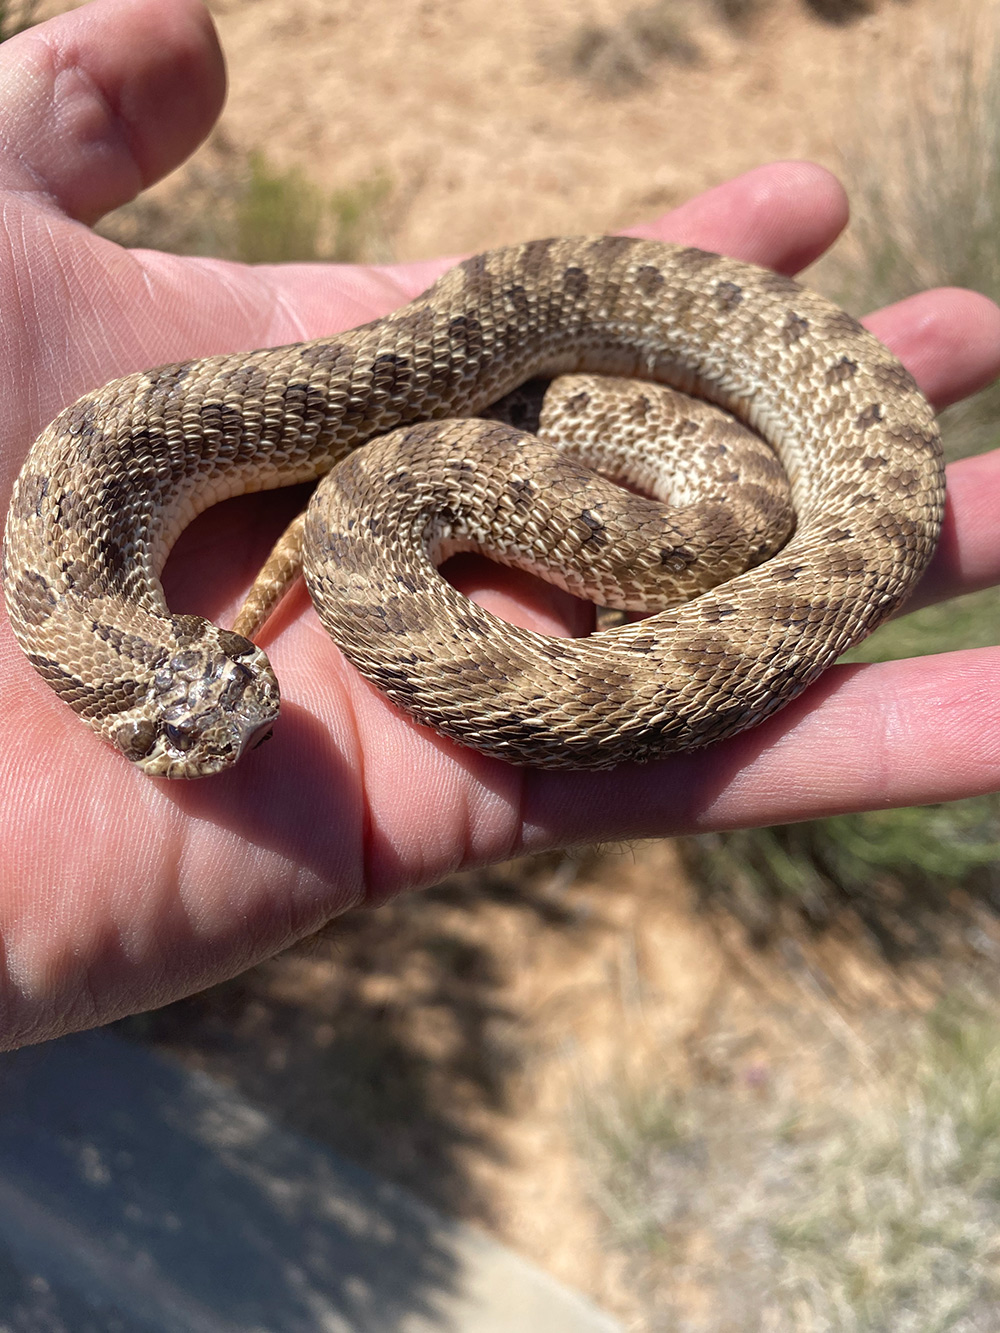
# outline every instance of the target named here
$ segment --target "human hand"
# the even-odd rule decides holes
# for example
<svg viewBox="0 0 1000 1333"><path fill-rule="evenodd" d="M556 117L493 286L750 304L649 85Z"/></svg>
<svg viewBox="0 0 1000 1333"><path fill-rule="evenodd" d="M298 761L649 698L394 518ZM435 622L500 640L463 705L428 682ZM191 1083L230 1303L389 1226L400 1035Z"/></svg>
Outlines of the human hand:
<svg viewBox="0 0 1000 1333"><path fill-rule="evenodd" d="M373 903L456 870L559 844L776 822L860 808L946 799L995 788L1000 767L1000 730L993 701L996 649L866 667L839 667L764 726L708 750L610 773L574 774L514 769L438 738L402 717L344 663L303 596L280 609L266 640L285 700L274 740L222 776L183 784L148 779L87 730L30 669L4 620L0 627L3 790L0 794L0 929L4 945L0 1046L37 1040L165 1002L233 974L314 930L351 904ZM210 21L194 0L99 0L0 46L0 94L6 125L0 160L5 225L0 267L6 370L1 450L3 507L32 438L62 406L111 377L164 362L333 333L384 313L423 290L448 261L380 269L304 266L258 268L116 248L86 226L180 163L209 129L221 104L225 76ZM844 196L831 176L807 164L779 164L749 173L634 233L695 244L793 273L832 242L845 220ZM980 387L1000 370L1000 311L973 293L941 291L914 297L866 321L911 369L938 407ZM297 498L249 496L203 515L182 538L165 580L172 607L228 622ZM1000 535L991 530L1000 492L1000 455L989 455L951 468L945 539L921 591L933 600L985 585L1000 577ZM521 576L466 559L454 579L501 614L542 631L565 633L582 626L578 604Z"/></svg>

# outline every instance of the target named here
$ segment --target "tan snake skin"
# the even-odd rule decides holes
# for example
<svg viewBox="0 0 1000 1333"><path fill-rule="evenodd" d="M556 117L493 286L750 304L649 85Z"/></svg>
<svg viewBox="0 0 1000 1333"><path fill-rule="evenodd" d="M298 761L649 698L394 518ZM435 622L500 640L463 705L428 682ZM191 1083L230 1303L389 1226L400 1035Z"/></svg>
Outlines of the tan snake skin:
<svg viewBox="0 0 1000 1333"><path fill-rule="evenodd" d="M319 487L307 515L306 577L321 617L347 656L384 692L420 720L492 756L547 767L602 767L708 743L756 724L792 698L907 597L933 553L943 512L943 470L933 413L902 366L848 315L783 276L694 249L611 237L538 241L474 256L404 308L357 330L299 345L177 364L114 381L65 410L35 442L15 487L5 533L4 588L13 629L35 668L90 725L148 773L185 778L225 769L270 729L278 708L278 685L263 652L243 637L167 609L158 577L176 536L197 513L227 496L316 478L350 455ZM603 481L543 444L530 459L525 436L507 424L443 420L476 415L532 377L582 370L661 381L723 406L770 443L788 474L797 517L794 535L776 555L763 539L751 539L751 568L678 608L573 641L512 628L452 590L432 564L453 550L478 549L529 568L612 605L650 605L637 587L641 571L685 578L733 526L711 499L697 502L699 525ZM597 575L577 575L572 560L599 556ZM375 511L362 518L346 503L374 494ZM651 604L667 605L674 595L662 582Z"/></svg>

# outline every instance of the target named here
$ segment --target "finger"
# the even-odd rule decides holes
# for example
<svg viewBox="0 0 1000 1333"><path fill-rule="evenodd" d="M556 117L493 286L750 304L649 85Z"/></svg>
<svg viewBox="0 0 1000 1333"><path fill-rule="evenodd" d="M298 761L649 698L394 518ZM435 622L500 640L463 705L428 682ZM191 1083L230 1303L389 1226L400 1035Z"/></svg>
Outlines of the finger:
<svg viewBox="0 0 1000 1333"><path fill-rule="evenodd" d="M848 207L845 192L835 175L810 162L788 161L763 165L698 196L667 215L626 232L631 235L690 244L768 267L792 275L811 263L831 245L848 221Z"/></svg>
<svg viewBox="0 0 1000 1333"><path fill-rule="evenodd" d="M211 20L198 0L98 0L27 31L0 47L0 102L5 110L0 153L0 186L38 196L77 220L89 222L130 199L183 161L206 135L220 112L225 92L224 63Z"/></svg>
<svg viewBox="0 0 1000 1333"><path fill-rule="evenodd" d="M978 293L955 288L941 288L920 293L872 314L862 321L908 368L936 408L941 409L991 383L1000 373L1000 310L990 299Z"/></svg>
<svg viewBox="0 0 1000 1333"><path fill-rule="evenodd" d="M700 246L792 274L810 263L831 244L847 222L846 194L836 178L826 170L808 162L780 162L759 167L705 193L653 221L625 230L622 234ZM386 312L421 293L456 261L456 256L402 266L390 266L345 272L348 280L367 307ZM330 271L331 293L323 294L324 275L312 265L275 270L275 276L305 315L306 324L313 325L312 312L325 321L324 331L331 331L331 294L344 307L343 278Z"/></svg>
<svg viewBox="0 0 1000 1333"><path fill-rule="evenodd" d="M1000 450L960 461L948 467L946 513L938 548L929 568L913 598L906 603L905 610L910 611L957 596L981 590L1000 583L1000 528L995 521L1000 502Z"/></svg>
<svg viewBox="0 0 1000 1333"><path fill-rule="evenodd" d="M526 851L566 842L651 836L794 821L865 809L924 804L985 793L1000 788L1000 724L996 720L995 699L1000 650L982 649L866 666L833 668L813 688L768 723L729 742L647 766L631 766L609 775L526 772L523 803Z"/></svg>
<svg viewBox="0 0 1000 1333"><path fill-rule="evenodd" d="M1000 311L992 301L977 293L955 288L923 292L873 314L863 321L909 368L931 400L939 409L990 384L1000 373ZM994 518L1000 499L1000 452L955 462L948 468L947 508L938 551L907 610L987 587L1000 581L1000 535Z"/></svg>

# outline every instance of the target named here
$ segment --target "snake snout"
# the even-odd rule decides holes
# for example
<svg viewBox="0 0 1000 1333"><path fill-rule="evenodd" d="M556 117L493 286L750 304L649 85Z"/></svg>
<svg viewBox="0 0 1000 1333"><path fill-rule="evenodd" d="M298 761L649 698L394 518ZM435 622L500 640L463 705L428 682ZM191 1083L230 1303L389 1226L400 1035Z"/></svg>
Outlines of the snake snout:
<svg viewBox="0 0 1000 1333"><path fill-rule="evenodd" d="M279 686L265 654L245 638L201 621L197 640L190 633L192 617L177 617L184 630L182 645L154 674L144 715L127 722L114 737L120 749L149 775L171 777L207 776L232 766L247 748L254 748L269 736L279 710Z"/></svg>

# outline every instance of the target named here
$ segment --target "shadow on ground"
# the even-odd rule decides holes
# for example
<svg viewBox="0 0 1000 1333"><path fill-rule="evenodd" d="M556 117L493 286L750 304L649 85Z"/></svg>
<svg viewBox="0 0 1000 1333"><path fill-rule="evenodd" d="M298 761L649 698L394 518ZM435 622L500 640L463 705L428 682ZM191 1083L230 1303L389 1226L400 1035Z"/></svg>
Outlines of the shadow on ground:
<svg viewBox="0 0 1000 1333"><path fill-rule="evenodd" d="M511 973L530 962L518 954L518 942L535 932L600 930L602 924L564 892L582 863L566 857L546 857L459 877L376 910L351 912L295 952L194 997L117 1025L120 1034L170 1048L195 1063L201 1058L279 1122L311 1137L403 1184L446 1213L488 1225L494 1222L488 1197L475 1184L466 1166L472 1153L503 1162L502 1129L514 1108L532 1059L530 1040L509 998Z"/></svg>
<svg viewBox="0 0 1000 1333"><path fill-rule="evenodd" d="M264 1115L204 1076L190 1074L98 1032L7 1055L0 1062L0 1324L19 1333L110 1331L258 1329L311 1333L320 1327L380 1330L433 1326L438 1302L457 1286L453 1227L400 1191L271 1124Z"/></svg>

